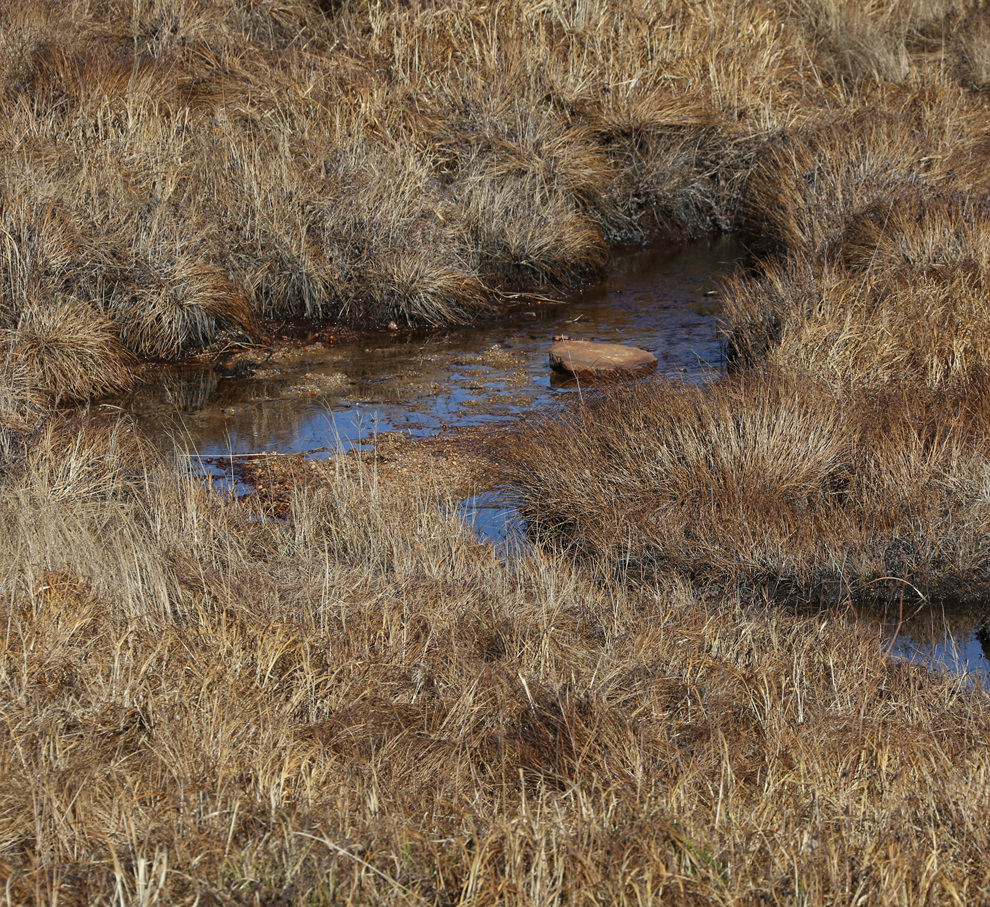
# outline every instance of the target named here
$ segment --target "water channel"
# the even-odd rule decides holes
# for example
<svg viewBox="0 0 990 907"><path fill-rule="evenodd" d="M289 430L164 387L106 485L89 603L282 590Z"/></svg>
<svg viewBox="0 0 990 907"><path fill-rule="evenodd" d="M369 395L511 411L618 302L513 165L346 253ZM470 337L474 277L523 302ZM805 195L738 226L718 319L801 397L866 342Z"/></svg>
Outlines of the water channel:
<svg viewBox="0 0 990 907"><path fill-rule="evenodd" d="M524 304L503 319L471 328L382 334L355 344L327 345L318 343L294 350L252 351L236 375L224 374L208 363L170 371L123 403L140 429L170 452L193 450L200 469L217 473L217 463L226 457L265 452L300 453L316 458L374 444L377 434L399 432L418 438L450 429L510 420L569 394L582 393L578 384L558 384L547 365L547 351L555 336L629 344L655 352L660 374L701 383L725 371L724 350L718 334L716 282L746 256L744 245L732 236L688 244L656 245L615 252L606 279L561 301ZM922 663L990 674L990 642L971 611L952 612L927 604L916 613L876 612L861 617L881 626L895 653ZM515 514L489 495L463 502L463 512L479 533L500 544L517 529Z"/></svg>
<svg viewBox="0 0 990 907"><path fill-rule="evenodd" d="M319 343L269 359L264 351L253 355L250 377L224 377L209 364L191 366L167 375L124 403L145 431L167 448L184 437L202 458L263 452L294 453L322 456L370 442L377 433L400 431L415 436L511 418L562 395L581 392L576 384L557 385L547 365L547 351L554 337L563 334L575 339L626 343L656 352L660 373L700 381L722 372L724 359L716 328L715 280L745 254L739 241L729 237L702 243L640 248L616 252L607 279L560 303L524 304L506 319L467 328L382 334L357 345L325 346Z"/></svg>

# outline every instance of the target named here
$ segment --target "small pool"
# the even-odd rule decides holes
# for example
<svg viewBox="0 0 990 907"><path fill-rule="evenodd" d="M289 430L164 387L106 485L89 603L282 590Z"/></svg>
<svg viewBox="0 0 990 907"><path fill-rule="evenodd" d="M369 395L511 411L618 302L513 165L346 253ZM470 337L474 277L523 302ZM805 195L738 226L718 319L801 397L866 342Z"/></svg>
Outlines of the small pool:
<svg viewBox="0 0 990 907"><path fill-rule="evenodd" d="M548 350L555 336L566 335L574 339L624 343L650 350L658 357L660 373L702 382L724 370L724 349L717 328L718 303L714 282L746 255L744 245L733 236L687 244L649 246L616 252L605 280L556 303L525 303L497 322L461 329L387 333L358 345L314 346L289 352L251 351L251 376L225 378L208 365L187 367L164 374L157 385L144 388L123 402L142 430L168 449L187 448L206 458L259 452L302 453L318 457L373 442L376 433L401 431L415 437L514 417L564 395L581 392L576 384L557 384L547 364Z"/></svg>

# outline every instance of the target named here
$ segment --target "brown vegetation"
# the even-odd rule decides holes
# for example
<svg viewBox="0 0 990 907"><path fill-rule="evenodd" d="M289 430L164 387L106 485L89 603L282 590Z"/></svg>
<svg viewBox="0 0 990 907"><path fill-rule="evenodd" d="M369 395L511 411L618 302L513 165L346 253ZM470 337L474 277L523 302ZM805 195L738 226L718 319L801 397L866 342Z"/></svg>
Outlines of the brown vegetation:
<svg viewBox="0 0 990 907"><path fill-rule="evenodd" d="M809 376L758 370L705 388L648 384L608 394L573 411L550 416L508 440L501 455L528 520L540 538L608 562L634 579L678 573L706 588L730 588L750 599L794 597L825 600L837 595L898 595L984 600L988 582L986 477L990 475L990 418L985 381L953 394L899 388L842 396Z"/></svg>
<svg viewBox="0 0 990 907"><path fill-rule="evenodd" d="M502 290L568 286L602 271L609 243L730 228L755 136L788 114L787 99L807 91L799 77L808 64L801 33L780 11L738 2L726 20L719 4L606 5L595 2L542 7L512 0L431 4L206 3L64 4L22 0L4 5L0 20L3 66L0 79L0 210L5 236L23 254L0 258L5 329L15 331L20 312L38 295L61 298L108 318L123 351L138 357L169 358L202 349L230 332L252 334L264 318L287 316L437 324L466 321L497 304ZM79 392L80 382L43 388L57 398ZM59 381L60 368L34 369L41 382Z"/></svg>
<svg viewBox="0 0 990 907"><path fill-rule="evenodd" d="M731 349L743 365L768 359L780 365L809 371L833 383L865 386L904 382L936 388L963 384L987 370L988 278L987 242L990 217L986 195L948 168L955 159L945 136L914 135L881 120L859 129L846 122L833 124L814 137L788 138L764 150L751 176L751 222L768 251L749 273L736 276L725 289L726 312ZM854 156L848 157L841 142L853 142ZM924 159L923 148L937 151L941 142L943 150Z"/></svg>
<svg viewBox="0 0 990 907"><path fill-rule="evenodd" d="M966 2L483 0L423 2L11 0L0 6L0 904L63 904L959 904L986 898L987 697L978 684L891 660L880 637L842 614L843 601L903 594L986 601L990 457L986 8ZM140 360L169 359L259 333L268 318L441 324L468 321L512 291L570 286L602 270L610 244L742 227L751 236L755 261L725 286L726 328L739 374L704 389L649 383L543 419L499 455L542 547L508 563L471 535L430 480L400 491L360 464L320 468L270 520L177 475L121 427L46 422L47 408L127 387ZM780 598L836 605L809 618L777 605Z"/></svg>
<svg viewBox="0 0 990 907"><path fill-rule="evenodd" d="M985 802L990 720L985 695L958 679L886 659L879 637L839 615L798 618L778 610L701 597L677 580L643 584L637 592L598 582L541 555L506 563L465 529L441 497L398 494L369 471L329 468L328 485L294 499L291 522L252 520L241 507L170 473L120 431L61 427L37 439L29 460L0 486L4 609L0 710L0 897L10 904L457 903L851 903L861 899L901 904L970 902L987 888ZM814 479L794 464L790 493Z"/></svg>
<svg viewBox="0 0 990 907"><path fill-rule="evenodd" d="M672 570L706 583L781 596L887 592L887 581L933 597L983 598L987 582L980 491L985 466L987 421L981 402L990 368L990 326L985 137L987 120L983 103L954 66L960 24L976 29L983 13L951 4L853 5L799 2L789 12L803 27L829 98L812 117L808 103L754 146L740 193L739 220L751 238L754 260L722 287L730 363L741 374L707 389L649 386L549 419L505 446L507 474L537 531L564 546L650 576Z"/></svg>
<svg viewBox="0 0 990 907"><path fill-rule="evenodd" d="M0 12L0 319L15 360L39 347L15 338L23 312L66 305L81 333L63 339L70 350L85 346L99 322L106 373L93 383L65 371L69 360L27 366L43 393L57 400L115 389L131 380L132 357L168 359L208 347L228 335L255 335L266 318L290 316L436 324L466 321L499 303L500 291L572 285L602 270L610 243L745 227L772 251L828 256L850 218L875 203L914 192L972 190L986 178L979 40L986 12L963 3L707 2L531 4L517 0L433 4L205 3L64 3L18 0Z"/></svg>

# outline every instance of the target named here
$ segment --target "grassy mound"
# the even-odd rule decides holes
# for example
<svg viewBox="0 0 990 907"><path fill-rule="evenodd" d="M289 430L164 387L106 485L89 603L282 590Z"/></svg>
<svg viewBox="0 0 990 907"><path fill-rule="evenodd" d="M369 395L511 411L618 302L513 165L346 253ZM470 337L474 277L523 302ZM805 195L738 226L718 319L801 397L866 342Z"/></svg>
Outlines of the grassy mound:
<svg viewBox="0 0 990 907"><path fill-rule="evenodd" d="M905 586L933 597L984 600L989 579L986 552L990 543L986 490L990 469L990 412L985 381L953 394L900 389L840 396L810 376L763 370L744 374L707 388L651 383L609 394L572 411L546 417L507 440L502 453L508 479L521 499L522 511L542 539L598 559L603 555L634 578L677 573L705 587L732 588L749 595L820 597L889 593Z"/></svg>

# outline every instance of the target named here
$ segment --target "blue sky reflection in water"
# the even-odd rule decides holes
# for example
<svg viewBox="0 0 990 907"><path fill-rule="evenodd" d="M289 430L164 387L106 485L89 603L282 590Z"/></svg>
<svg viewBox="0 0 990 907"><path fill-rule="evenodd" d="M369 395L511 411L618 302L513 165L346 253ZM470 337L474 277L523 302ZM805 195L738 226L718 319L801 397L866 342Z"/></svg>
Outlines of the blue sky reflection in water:
<svg viewBox="0 0 990 907"><path fill-rule="evenodd" d="M247 354L259 364L251 378L223 378L204 365L167 376L160 385L134 397L128 404L140 424L169 448L176 436L204 457L272 451L323 456L373 439L374 435L398 430L417 437L450 428L485 424L537 408L562 395L577 393L576 385L554 386L546 357L554 336L564 334L574 339L628 343L654 352L662 374L700 381L724 370L724 356L717 330L715 280L745 254L740 241L728 237L690 244L653 246L616 252L607 280L576 293L560 304L524 305L503 321L463 329L384 334L360 344L301 349L271 361L263 350Z"/></svg>

